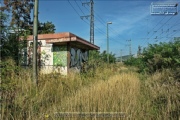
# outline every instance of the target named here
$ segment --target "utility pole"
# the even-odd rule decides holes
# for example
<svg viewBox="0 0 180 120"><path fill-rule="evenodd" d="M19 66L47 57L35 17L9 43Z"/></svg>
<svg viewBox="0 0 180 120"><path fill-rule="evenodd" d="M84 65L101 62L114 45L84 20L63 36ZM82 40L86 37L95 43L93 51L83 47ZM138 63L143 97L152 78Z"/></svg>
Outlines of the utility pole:
<svg viewBox="0 0 180 120"><path fill-rule="evenodd" d="M38 84L37 69L37 47L38 33L37 35L38 27L37 29L38 23L37 25L38 21L38 0L35 0L34 7L34 15L33 30L33 82L37 85Z"/></svg>
<svg viewBox="0 0 180 120"><path fill-rule="evenodd" d="M129 43L128 45L129 47L129 54L130 58L132 54L131 45L131 39L126 41L130 42Z"/></svg>
<svg viewBox="0 0 180 120"><path fill-rule="evenodd" d="M93 0L89 1L91 2L91 13L90 17L91 15L90 24L90 41L93 45L94 43L94 4Z"/></svg>
<svg viewBox="0 0 180 120"><path fill-rule="evenodd" d="M141 54L141 50L142 50L140 45L139 47L138 45L138 56L142 55Z"/></svg>
<svg viewBox="0 0 180 120"><path fill-rule="evenodd" d="M113 23L111 22L107 22L107 61L109 64L109 33L108 29L109 29L108 25Z"/></svg>
<svg viewBox="0 0 180 120"><path fill-rule="evenodd" d="M121 60L121 64L122 62L122 48L120 54Z"/></svg>
<svg viewBox="0 0 180 120"><path fill-rule="evenodd" d="M90 2L82 3L83 6L87 4L89 6L90 5L91 10L90 11L90 15L85 16L81 16L82 20L84 17L86 18L90 17L90 43L94 44L94 4L93 0L90 0Z"/></svg>

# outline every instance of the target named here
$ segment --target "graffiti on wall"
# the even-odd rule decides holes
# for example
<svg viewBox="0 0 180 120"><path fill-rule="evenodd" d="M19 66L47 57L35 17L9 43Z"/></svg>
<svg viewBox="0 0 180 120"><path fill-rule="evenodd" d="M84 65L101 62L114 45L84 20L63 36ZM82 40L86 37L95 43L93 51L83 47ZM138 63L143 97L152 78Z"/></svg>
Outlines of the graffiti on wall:
<svg viewBox="0 0 180 120"><path fill-rule="evenodd" d="M58 66L64 66L62 67L67 66L67 47L65 46L53 46L53 65Z"/></svg>
<svg viewBox="0 0 180 120"><path fill-rule="evenodd" d="M71 48L70 51L71 56L70 57L70 67L74 67L81 68L83 63L87 61L88 59L88 51L79 49L77 48Z"/></svg>
<svg viewBox="0 0 180 120"><path fill-rule="evenodd" d="M48 67L48 65L52 65L53 64L53 60L52 62L53 59L52 56L54 56L50 53L52 53L51 50L52 50L52 46L48 46L50 47L41 47L41 67L43 67L47 65Z"/></svg>

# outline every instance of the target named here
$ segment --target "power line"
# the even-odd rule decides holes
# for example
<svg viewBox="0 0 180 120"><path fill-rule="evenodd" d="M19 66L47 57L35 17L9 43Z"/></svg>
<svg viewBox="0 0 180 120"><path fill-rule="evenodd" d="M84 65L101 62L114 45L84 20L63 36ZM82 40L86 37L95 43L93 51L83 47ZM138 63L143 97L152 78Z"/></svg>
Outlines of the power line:
<svg viewBox="0 0 180 120"><path fill-rule="evenodd" d="M81 17L83 20L84 16L86 18L90 17L90 41L93 45L94 43L94 4L93 0L90 0L90 2L82 3L82 5L87 5L85 4L89 5L90 3L90 10L91 8L90 15L82 16Z"/></svg>
<svg viewBox="0 0 180 120"><path fill-rule="evenodd" d="M172 32L171 37L170 37L165 40L166 42L169 38L173 38L175 34L176 35L180 30L179 28L178 30L176 30L173 34Z"/></svg>
<svg viewBox="0 0 180 120"><path fill-rule="evenodd" d="M148 38L146 39L149 39L159 31L165 24L171 20L174 16L171 16L161 27L160 26L158 30L155 31L157 32L155 32ZM165 17L158 22L158 23L152 30L161 22L163 21L166 16ZM148 42L146 41L147 42L143 42L143 45ZM179 9L178 13L180 11Z"/></svg>
<svg viewBox="0 0 180 120"><path fill-rule="evenodd" d="M85 15L85 14L78 4L76 0L75 1L75 2L78 7L84 15Z"/></svg>
<svg viewBox="0 0 180 120"><path fill-rule="evenodd" d="M166 22L159 27L156 31L159 31L165 24L171 20L174 16L171 16ZM149 38L146 39L149 39L158 32L154 32ZM143 43L143 46L146 42L147 43L147 41ZM162 21L162 20L161 19L161 21Z"/></svg>
<svg viewBox="0 0 180 120"><path fill-rule="evenodd" d="M105 23L106 23L95 11L93 12L97 14L95 15L98 15L98 17L94 16L97 20L98 18L98 21L106 27ZM106 35L106 33L98 27L95 25L94 25L96 28L96 30L99 30L97 31L103 35ZM80 1L85 8L89 11L91 10L88 10L86 6L84 5L87 4L89 5L90 2L84 3L82 3L82 0L80 0ZM113 41L115 41L120 43L124 45L125 45L125 44L119 41L118 41L115 39L111 37ZM117 31L113 30L113 32L111 27L110 29L111 33L115 33L116 32L117 34ZM85 17L86 18L90 17L90 15L86 15L88 16L81 16L81 18ZM80 16L79 13L78 15ZM77 3L76 2L76 4L77 4ZM81 8L81 10L82 10L82 9ZM84 12L83 11L83 13L84 13Z"/></svg>
<svg viewBox="0 0 180 120"><path fill-rule="evenodd" d="M153 27L150 31L152 31L164 20L166 16L165 16L154 26L156 27ZM150 33L151 32L149 32L149 33Z"/></svg>
<svg viewBox="0 0 180 120"><path fill-rule="evenodd" d="M103 34L101 35L106 35L106 33L98 27L95 25L97 31L98 29L99 33ZM69 2L71 6L77 14L79 17L80 15L70 2L69 0L67 1ZM115 39L110 37L111 39L122 44L124 43L122 43L120 42ZM91 25L83 19L82 19L86 24ZM124 44L124 45L125 45L126 44Z"/></svg>
<svg viewBox="0 0 180 120"><path fill-rule="evenodd" d="M102 25L106 27L106 23L105 25L106 22L98 15L96 11L94 11L95 15L94 16ZM100 28L96 25L94 25L96 31L103 35L105 35L107 34L103 31L106 29L102 30L102 28ZM157 25L150 30L148 36L147 34L147 38L150 34L159 24L160 23L166 18L166 16L158 22ZM110 27L110 30L112 34L117 34L115 35L119 34L119 32L115 30ZM67 1L69 2L71 6L77 14L79 17L80 15L74 7L69 1L69 0ZM120 41L113 37L109 37L111 38L111 41L113 41L121 43ZM166 22L166 23L165 23L157 29L158 32L168 21L169 23L169 21L172 17L167 21ZM84 14L83 10L80 8L76 0L75 0L76 4L83 14ZM156 33L152 33L152 34L149 38L149 39L153 37ZM91 25L89 23L84 20L83 20L86 24ZM84 7L88 10L86 6ZM81 0L79 1L83 2Z"/></svg>
<svg viewBox="0 0 180 120"><path fill-rule="evenodd" d="M106 27L106 23L99 15L96 11L94 11L95 15L94 16L96 19L97 20L104 26ZM115 33L120 34L118 32L113 29L111 28L113 27L110 27L110 31L113 33L117 32ZM84 6L88 11L90 10L86 8L88 7ZM81 0L79 1L83 2ZM83 4L83 3L82 2L82 4Z"/></svg>
<svg viewBox="0 0 180 120"><path fill-rule="evenodd" d="M78 16L80 17L80 15L74 7L69 0L68 1L69 3ZM105 34L107 34L103 32L105 31L103 31L99 28L96 26L95 25L96 29L96 30L100 31L98 32L104 35ZM83 19L82 19L86 24L91 25Z"/></svg>
<svg viewBox="0 0 180 120"><path fill-rule="evenodd" d="M179 22L179 18L175 23L176 24L174 24L169 28L168 29L167 31L166 29L166 34L168 32L169 34L170 29L174 27L178 27L176 26L180 24L180 23L176 23ZM165 32L162 31L160 35L160 36ZM161 38L163 38L162 36Z"/></svg>
<svg viewBox="0 0 180 120"><path fill-rule="evenodd" d="M174 17L172 15L160 28L159 26L159 29L156 30L158 31L168 22ZM155 34L157 33L154 32L149 38L149 39Z"/></svg>
<svg viewBox="0 0 180 120"><path fill-rule="evenodd" d="M74 7L69 0L68 1L69 3L75 12L80 16L80 15Z"/></svg>
<svg viewBox="0 0 180 120"><path fill-rule="evenodd" d="M90 13L90 10L84 5L84 6ZM80 0L81 4L83 5L83 4L82 0ZM86 1L87 3L87 0Z"/></svg>
<svg viewBox="0 0 180 120"><path fill-rule="evenodd" d="M98 27L95 24L94 26L96 27L96 30L98 30L101 34L106 35L106 33ZM99 17L100 19L99 20L101 19L101 21L98 21L106 27L106 25L105 25L106 22L103 21L103 19ZM122 43L120 41L118 41L116 39L113 38L112 39L117 42L121 43L122 44L126 45L124 43ZM94 13L97 13L94 11ZM98 18L95 16L95 18ZM103 21L104 23L101 22ZM111 32L114 33L114 32ZM82 3L83 4L83 3ZM84 7L85 7L85 6ZM111 37L110 37L111 38Z"/></svg>
<svg viewBox="0 0 180 120"><path fill-rule="evenodd" d="M106 27L106 24L105 24L106 22L98 15L98 13L95 11L96 14L95 18L97 18L101 24ZM112 33L117 33L117 35L120 33L117 31L113 29L112 29L112 27L109 27L111 32L112 31ZM120 37L122 37L121 35ZM96 17L97 16L97 17Z"/></svg>
<svg viewBox="0 0 180 120"><path fill-rule="evenodd" d="M130 58L132 53L131 43L131 39L126 41L128 41L130 43L128 44L129 48L129 52Z"/></svg>

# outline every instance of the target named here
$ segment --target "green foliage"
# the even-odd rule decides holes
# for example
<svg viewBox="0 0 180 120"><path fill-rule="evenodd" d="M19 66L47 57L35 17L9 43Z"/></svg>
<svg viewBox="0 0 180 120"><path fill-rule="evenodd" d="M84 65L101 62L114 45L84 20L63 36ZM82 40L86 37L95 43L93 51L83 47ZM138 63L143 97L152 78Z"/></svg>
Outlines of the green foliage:
<svg viewBox="0 0 180 120"><path fill-rule="evenodd" d="M33 0L4 0L4 6L0 7L1 10L6 11L12 15L11 17L10 26L13 26L18 28L25 29L29 28L32 24L30 15L31 11L33 8Z"/></svg>
<svg viewBox="0 0 180 120"><path fill-rule="evenodd" d="M9 38L5 40L7 41L4 41L1 51L2 57L2 59L4 59L11 56L12 58L16 60L18 58L15 58L19 56L17 56L18 54L18 45L16 40L17 36L14 34L12 34L8 37Z"/></svg>
<svg viewBox="0 0 180 120"><path fill-rule="evenodd" d="M1 52L2 59L7 59L5 58L11 57L14 61L15 59L16 64L23 63L20 61L24 61L21 54L24 48L26 48L27 44L27 41L25 41L28 35L32 35L33 33L31 15L30 15L34 6L33 4L33 0L3 0L4 2L3 6L0 7L1 12L0 17L1 18L0 25L1 26L0 30L1 46L0 52ZM39 31L38 32L39 34L54 33L55 31L55 27L53 23L48 21L45 23L38 23L38 27ZM8 21L8 18L10 18L10 21Z"/></svg>
<svg viewBox="0 0 180 120"><path fill-rule="evenodd" d="M179 86L180 80L179 82L179 76L178 74L180 69L173 70L171 69L165 69L160 72L156 72L151 76L148 79L145 83L147 84L144 84L145 88L144 90L150 90L148 93L149 95L147 96L152 96L145 99L150 100L151 100L150 105L149 113L153 115L154 117L154 119L158 117L162 117L166 116L170 119L175 120L179 118L180 112L179 108L180 106L179 102L180 97L179 93L180 91ZM145 94L147 94L147 91L146 92ZM178 78L176 78L177 76Z"/></svg>
<svg viewBox="0 0 180 120"><path fill-rule="evenodd" d="M1 25L2 26L1 33L1 37L2 37L1 42L1 49L2 59L7 59L5 58L11 57L14 61L15 59L16 64L20 64L19 63L21 59L21 55L20 55L23 48L26 47L26 41L19 41L22 35L24 40L30 33L32 24L30 13L31 15L31 11L33 8L33 0L4 0L4 3L2 7L0 7L0 9L7 15L1 14L2 18ZM9 17L11 21L7 22L7 20ZM3 35L3 38L2 36Z"/></svg>
<svg viewBox="0 0 180 120"><path fill-rule="evenodd" d="M180 46L180 40L175 40L177 41L166 43L160 43L159 45L155 44L153 45L148 45L150 46L146 49L145 50L143 54L144 57L143 60L144 61L147 63L147 67L149 67L149 70L153 72L157 71L155 70L160 70L164 68L173 68L180 67L180 62L179 64L180 56L180 50L179 52Z"/></svg>
<svg viewBox="0 0 180 120"><path fill-rule="evenodd" d="M20 61L22 56L21 57L21 52L24 48L25 47L27 46L27 41L23 40L19 41L18 38L20 37L16 34L8 34L5 39L1 39L2 44L1 49L0 51L2 56L1 59L3 59L3 60L10 57L11 58L14 60L15 60L16 64L19 64ZM24 39L28 36L26 35L25 34Z"/></svg>
<svg viewBox="0 0 180 120"><path fill-rule="evenodd" d="M134 58L132 57L126 61L125 62L126 65L134 66L138 68L139 69L138 72L145 72L145 66L146 66L145 62L143 62L142 58Z"/></svg>
<svg viewBox="0 0 180 120"><path fill-rule="evenodd" d="M6 22L8 21L8 15L1 11L0 14L0 30L1 38L3 34L4 35L5 32L7 32Z"/></svg>
<svg viewBox="0 0 180 120"><path fill-rule="evenodd" d="M92 61L106 62L107 62L107 55L106 51L104 51L101 53L98 51L90 51L89 56L89 60ZM116 58L115 55L115 54L110 53L109 56L109 63L115 63Z"/></svg>
<svg viewBox="0 0 180 120"><path fill-rule="evenodd" d="M18 87L17 89L16 83L14 79L14 77L18 77L17 76L18 67L16 67L15 62L11 59L7 59L3 61L0 61L1 80L1 84L0 89L1 93L1 97L0 102L1 100L1 106L2 104L1 109L5 110L4 111L4 115L5 114L4 118L6 117L8 119L10 115L16 114L15 113L15 108L16 110L15 103L15 97ZM2 111L1 112L2 114ZM2 117L3 119L3 116Z"/></svg>
<svg viewBox="0 0 180 120"><path fill-rule="evenodd" d="M139 68L140 72L145 71L150 73L154 73L156 71L168 68L174 69L178 67L180 67L180 37L172 42L156 44L148 44L150 45L146 48L144 50L142 54L139 58L132 58L126 61L125 63L126 65L130 65L137 66Z"/></svg>
<svg viewBox="0 0 180 120"><path fill-rule="evenodd" d="M38 34L42 34L55 33L55 29L56 31L55 26L52 22L46 21L48 22L42 23L38 22Z"/></svg>
<svg viewBox="0 0 180 120"><path fill-rule="evenodd" d="M1 45L0 48L0 52L3 56L3 53L5 53L9 51L7 49L3 49L4 44L6 44L7 38L8 26L7 28L6 23L8 19L8 15L3 12L0 12L0 19L1 17L0 22L0 41Z"/></svg>
<svg viewBox="0 0 180 120"><path fill-rule="evenodd" d="M31 119L35 120L48 119L57 119L57 117L54 117L54 113L58 112L81 111L99 112L126 111L127 115L127 119L166 119L166 118L170 119L175 120L179 118L180 112L179 108L180 106L179 102L180 97L179 92L180 92L179 85L180 71L164 70L161 72L157 72L152 75L148 77L146 81L140 81L138 78L138 74L128 70L127 68L118 64L106 64L102 63L94 69L93 74L89 70L87 74L75 74L70 72L68 76L62 76L59 74L54 73L50 74L39 74L38 78L38 84L39 83L37 88L34 87L34 84L31 79L32 69L25 69L17 67L12 59L7 59L3 61L2 60L0 65L1 71L1 81L0 92L3 93L1 99L1 120L9 120L13 119L18 120ZM99 53L95 51L94 56ZM104 103L103 100L107 100ZM172 77L177 76L174 78Z"/></svg>
<svg viewBox="0 0 180 120"><path fill-rule="evenodd" d="M1 20L1 30L0 28L1 32L0 30L1 37L0 41L1 43L1 47L0 51L2 56L1 59L4 59L10 57L17 61L18 55L18 42L20 42L16 39L18 39L18 35L14 34L9 34L9 28L7 27L7 23L9 16L6 14L2 12L1 11L1 15L0 13L2 19Z"/></svg>
<svg viewBox="0 0 180 120"><path fill-rule="evenodd" d="M92 50L94 51L89 51L89 59L87 63L84 63L81 71L84 75L90 77L94 77L95 75L96 68L101 67L99 68L104 68L105 66L109 66L109 64L107 62L107 55L106 51L103 51L101 54L100 51ZM110 53L112 54L109 54L109 63L113 65L115 65L111 63L115 63L115 59L116 59L114 54Z"/></svg>

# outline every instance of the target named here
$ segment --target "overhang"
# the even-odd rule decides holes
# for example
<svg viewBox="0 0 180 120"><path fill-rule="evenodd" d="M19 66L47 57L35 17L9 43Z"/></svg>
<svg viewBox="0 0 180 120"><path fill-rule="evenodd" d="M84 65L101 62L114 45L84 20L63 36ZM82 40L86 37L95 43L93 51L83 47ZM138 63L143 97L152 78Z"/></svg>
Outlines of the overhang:
<svg viewBox="0 0 180 120"><path fill-rule="evenodd" d="M46 44L47 43L55 45L61 45L66 44L68 43L69 45L77 47L83 49L93 50L97 50L101 49L97 46L89 42L84 39L69 32L63 32L65 33L61 33L45 34L39 34L38 36L38 40L46 40ZM33 36L31 35L32 36L28 36L27 40L33 40Z"/></svg>

